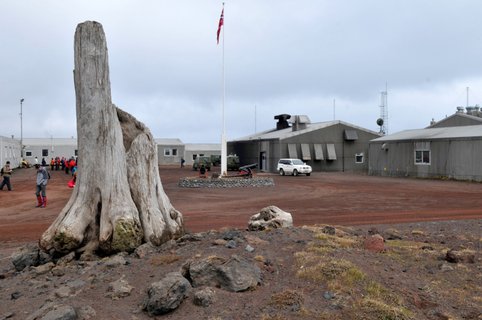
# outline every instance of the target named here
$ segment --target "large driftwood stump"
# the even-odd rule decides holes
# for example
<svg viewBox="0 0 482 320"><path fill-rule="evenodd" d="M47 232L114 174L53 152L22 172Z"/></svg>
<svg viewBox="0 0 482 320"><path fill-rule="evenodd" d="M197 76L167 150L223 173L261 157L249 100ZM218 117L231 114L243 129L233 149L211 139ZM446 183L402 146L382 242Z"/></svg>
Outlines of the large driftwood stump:
<svg viewBox="0 0 482 320"><path fill-rule="evenodd" d="M104 33L101 24L88 21L77 26L75 37L75 64L74 77L76 96L77 130L78 136L78 172L76 185L70 199L57 218L40 239L40 245L45 250L53 250L63 253L73 251L102 251L106 253L133 250L143 242L150 242L156 246L183 233L183 221L181 213L173 207L163 189L158 170L157 148L149 129L132 116L113 105L111 99L107 47Z"/></svg>

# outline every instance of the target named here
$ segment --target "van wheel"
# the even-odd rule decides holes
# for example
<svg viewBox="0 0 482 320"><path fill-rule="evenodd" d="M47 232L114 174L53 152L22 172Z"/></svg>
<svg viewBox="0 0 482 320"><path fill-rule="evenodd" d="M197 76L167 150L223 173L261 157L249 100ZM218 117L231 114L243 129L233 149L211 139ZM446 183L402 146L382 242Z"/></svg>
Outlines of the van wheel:
<svg viewBox="0 0 482 320"><path fill-rule="evenodd" d="M279 172L280 175L283 176L285 175L285 173L283 169L280 169Z"/></svg>
<svg viewBox="0 0 482 320"><path fill-rule="evenodd" d="M293 176L298 176L298 172L295 168L293 171Z"/></svg>

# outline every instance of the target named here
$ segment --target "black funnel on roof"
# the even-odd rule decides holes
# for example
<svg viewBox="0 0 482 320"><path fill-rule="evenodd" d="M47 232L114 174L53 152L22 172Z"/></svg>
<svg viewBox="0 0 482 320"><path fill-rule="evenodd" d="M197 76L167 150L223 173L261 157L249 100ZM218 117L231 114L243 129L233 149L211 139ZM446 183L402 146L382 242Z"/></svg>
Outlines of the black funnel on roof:
<svg viewBox="0 0 482 320"><path fill-rule="evenodd" d="M278 120L276 127L277 130L285 129L290 127L288 120L289 119L291 118L291 115L287 114L281 114L274 116L275 121L276 120Z"/></svg>

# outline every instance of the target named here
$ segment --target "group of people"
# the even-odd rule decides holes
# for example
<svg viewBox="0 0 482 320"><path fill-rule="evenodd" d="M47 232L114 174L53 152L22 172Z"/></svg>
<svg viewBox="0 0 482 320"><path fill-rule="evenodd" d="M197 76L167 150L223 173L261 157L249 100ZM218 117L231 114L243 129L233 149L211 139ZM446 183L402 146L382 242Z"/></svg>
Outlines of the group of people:
<svg viewBox="0 0 482 320"><path fill-rule="evenodd" d="M39 164L37 158L35 158L36 180L36 190L35 194L37 198L37 202L36 207L44 208L47 204L47 197L46 190L48 182L50 178L50 174L47 169L48 167L44 158L42 160L42 164ZM67 174L71 171L72 179L69 183L68 186L72 188L75 184L77 172L77 161L73 156L69 159L57 157L51 159L50 164L51 170L60 170L61 167ZM13 170L10 165L10 161L6 161L6 164L1 169L2 182L0 184L0 190L3 190L4 186L6 186L9 192L13 190L11 180Z"/></svg>
<svg viewBox="0 0 482 320"><path fill-rule="evenodd" d="M77 166L77 161L73 156L69 159L68 159L64 157L56 157L55 159L51 157L50 163L50 167L51 171L57 170L56 171L60 170L65 171L66 174L69 174L69 170L72 174L73 175Z"/></svg>

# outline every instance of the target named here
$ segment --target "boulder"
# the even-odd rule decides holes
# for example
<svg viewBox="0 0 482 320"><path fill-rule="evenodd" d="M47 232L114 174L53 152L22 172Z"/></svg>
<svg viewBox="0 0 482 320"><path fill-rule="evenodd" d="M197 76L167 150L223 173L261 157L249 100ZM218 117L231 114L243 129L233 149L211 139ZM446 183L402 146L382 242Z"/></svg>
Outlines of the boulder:
<svg viewBox="0 0 482 320"><path fill-rule="evenodd" d="M375 234L367 237L364 242L364 248L367 250L377 252L381 252L385 250L384 242L384 238L380 235L379 234Z"/></svg>
<svg viewBox="0 0 482 320"><path fill-rule="evenodd" d="M40 250L38 246L33 244L27 244L21 248L11 256L12 262L14 266L17 271L21 271L25 268L31 266L36 266L52 261L49 255Z"/></svg>
<svg viewBox="0 0 482 320"><path fill-rule="evenodd" d="M183 267L185 275L191 282L193 287L211 286L221 288L225 290L235 292L244 291L255 287L261 283L261 272L258 266L239 256L233 255L228 259L216 256L197 261L192 261Z"/></svg>
<svg viewBox="0 0 482 320"><path fill-rule="evenodd" d="M193 302L195 305L205 307L209 307L214 301L214 295L215 293L213 289L208 287L197 291L194 293Z"/></svg>
<svg viewBox="0 0 482 320"><path fill-rule="evenodd" d="M129 296L133 288L124 278L124 274L121 278L115 281L110 283L108 287L108 292L107 296L111 297L113 300L117 300L117 299Z"/></svg>
<svg viewBox="0 0 482 320"><path fill-rule="evenodd" d="M152 283L148 289L148 295L143 304L143 310L147 311L149 315L161 315L169 312L177 308L187 296L191 288L189 281L178 272L173 272L168 274L159 282Z"/></svg>
<svg viewBox="0 0 482 320"><path fill-rule="evenodd" d="M454 263L475 263L475 251L464 249L466 250L458 250L452 249L448 251L447 251L445 259L447 262Z"/></svg>
<svg viewBox="0 0 482 320"><path fill-rule="evenodd" d="M56 306L51 310L44 316L40 319L45 320L73 320L77 319L77 315L76 312L72 306L66 305L60 305Z"/></svg>
<svg viewBox="0 0 482 320"><path fill-rule="evenodd" d="M248 223L248 230L252 231L263 230L270 228L276 228L293 227L293 221L291 213L286 212L275 206L269 206L264 208L258 213L251 217Z"/></svg>

